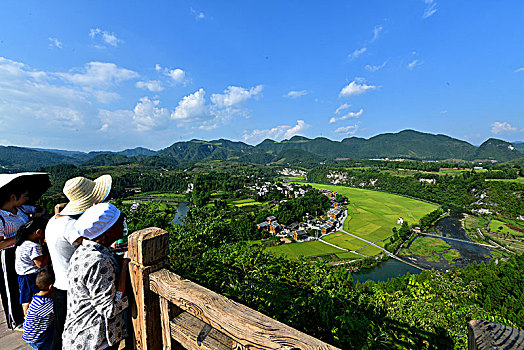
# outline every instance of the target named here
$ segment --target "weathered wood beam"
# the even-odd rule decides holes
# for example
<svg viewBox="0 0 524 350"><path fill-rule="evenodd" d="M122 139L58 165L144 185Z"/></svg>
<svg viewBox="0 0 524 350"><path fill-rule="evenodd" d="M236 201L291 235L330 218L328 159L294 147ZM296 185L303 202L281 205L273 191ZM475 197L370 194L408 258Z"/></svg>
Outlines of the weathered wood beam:
<svg viewBox="0 0 524 350"><path fill-rule="evenodd" d="M468 325L468 350L481 350L496 349L513 350L524 349L524 331L510 327L483 320L471 320Z"/></svg>
<svg viewBox="0 0 524 350"><path fill-rule="evenodd" d="M131 282L134 300L131 301L131 309L133 328L137 349L142 350L154 350L161 349L163 345L160 311L159 297L149 290L149 278L151 273L165 267L169 250L169 246L168 233L164 230L158 228L152 227L135 232L129 236L128 243L128 251L130 259L129 268Z"/></svg>
<svg viewBox="0 0 524 350"><path fill-rule="evenodd" d="M269 350L278 349L309 349L314 350L327 349L332 350L336 348L315 338L294 329L263 314L238 303L164 269L162 269L149 275L150 289L178 307L222 333L244 347L250 349L265 349Z"/></svg>
<svg viewBox="0 0 524 350"><path fill-rule="evenodd" d="M235 349L239 350L245 348L230 338L193 316L186 312L184 312L173 318L170 324L170 333L173 339L180 343L185 349L191 350L195 349L210 350L230 350Z"/></svg>

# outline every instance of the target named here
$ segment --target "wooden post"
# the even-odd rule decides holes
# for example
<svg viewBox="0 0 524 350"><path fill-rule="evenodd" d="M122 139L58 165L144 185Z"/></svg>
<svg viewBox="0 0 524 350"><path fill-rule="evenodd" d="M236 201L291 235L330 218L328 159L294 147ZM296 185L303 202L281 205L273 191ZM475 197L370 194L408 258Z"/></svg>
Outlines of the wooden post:
<svg viewBox="0 0 524 350"><path fill-rule="evenodd" d="M160 311L159 297L149 290L150 283L149 279L149 275L154 272L159 270L167 265L167 259L169 251L169 240L167 231L155 227L151 227L135 232L129 236L128 242L128 249L130 261L129 268L131 283L133 292L134 300L131 304L131 308L133 328L137 349L142 350L153 350L162 349L162 329Z"/></svg>

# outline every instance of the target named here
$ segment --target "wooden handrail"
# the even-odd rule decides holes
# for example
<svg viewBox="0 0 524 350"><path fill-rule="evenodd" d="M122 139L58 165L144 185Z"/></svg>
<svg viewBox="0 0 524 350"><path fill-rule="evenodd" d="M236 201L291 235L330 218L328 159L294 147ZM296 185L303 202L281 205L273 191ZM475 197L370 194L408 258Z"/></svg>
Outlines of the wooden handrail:
<svg viewBox="0 0 524 350"><path fill-rule="evenodd" d="M323 349L336 350L337 348L301 332L258 312L177 275L165 269L169 247L168 232L157 228L148 228L134 233L129 237L130 271L134 300L132 304L133 331L138 349L211 349L215 350L228 349L287 349Z"/></svg>

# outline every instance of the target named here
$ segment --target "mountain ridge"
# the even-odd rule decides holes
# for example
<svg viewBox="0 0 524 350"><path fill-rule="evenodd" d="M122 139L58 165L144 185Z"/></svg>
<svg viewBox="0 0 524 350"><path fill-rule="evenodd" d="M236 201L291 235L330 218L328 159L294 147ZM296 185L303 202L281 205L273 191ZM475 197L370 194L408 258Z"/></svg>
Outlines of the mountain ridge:
<svg viewBox="0 0 524 350"><path fill-rule="evenodd" d="M138 147L117 152L109 151L100 151L84 152L53 149L29 148L10 146L0 146L0 166L13 170L28 170L43 166L61 164L71 164L79 166L114 165L135 162L185 164L189 162L216 160L232 160L262 164L274 163L279 164L289 161L312 164L312 162L331 161L338 159L372 159L397 158L430 161L454 160L473 161L492 161L505 162L520 158L524 155L521 143L514 144L498 139L490 138L477 147L467 142L442 134L433 134L407 129L396 133L384 133L368 138L351 137L338 141L323 137L309 138L299 135L280 141L266 139L256 145L250 145L244 142L225 139L180 141L158 151Z"/></svg>

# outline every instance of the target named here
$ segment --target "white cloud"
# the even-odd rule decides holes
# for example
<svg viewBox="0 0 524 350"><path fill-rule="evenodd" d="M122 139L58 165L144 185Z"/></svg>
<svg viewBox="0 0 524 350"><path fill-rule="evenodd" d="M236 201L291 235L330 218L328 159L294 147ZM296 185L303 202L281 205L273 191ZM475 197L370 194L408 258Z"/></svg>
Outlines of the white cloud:
<svg viewBox="0 0 524 350"><path fill-rule="evenodd" d="M176 82L182 82L185 78L185 73L182 69L176 68L178 69L167 70L165 74L169 77Z"/></svg>
<svg viewBox="0 0 524 350"><path fill-rule="evenodd" d="M283 125L279 126L269 129L256 129L249 133L246 132L243 136L243 140L247 142L255 143L267 138L275 140L288 139L294 136L302 133L302 132L311 126L303 120L297 120L297 124L293 126L289 126Z"/></svg>
<svg viewBox="0 0 524 350"><path fill-rule="evenodd" d="M134 110L133 120L136 126L138 131L145 131L161 127L166 125L171 118L171 114L168 109L164 108L159 108L158 106L160 102L159 100L151 100L147 97L142 97L139 101L135 107Z"/></svg>
<svg viewBox="0 0 524 350"><path fill-rule="evenodd" d="M137 78L139 75L134 71L119 67L113 63L93 62L89 62L77 73L57 73L57 75L75 84L89 86L98 86L107 87L126 80Z"/></svg>
<svg viewBox="0 0 524 350"><path fill-rule="evenodd" d="M436 1L432 0L424 0L426 6L422 17L425 19L431 16L435 13L437 12L437 5Z"/></svg>
<svg viewBox="0 0 524 350"><path fill-rule="evenodd" d="M48 40L50 41L49 46L53 46L58 48L62 48L63 46L62 47L62 42L61 42L56 38L49 37Z"/></svg>
<svg viewBox="0 0 524 350"><path fill-rule="evenodd" d="M505 122L495 122L491 124L491 132L495 134L498 134L502 132L509 132L516 131L516 128L512 126L509 123Z"/></svg>
<svg viewBox="0 0 524 350"><path fill-rule="evenodd" d="M292 98L290 99L295 99L297 98L305 95L309 93L308 92L307 90L294 91L296 90L292 90L282 97Z"/></svg>
<svg viewBox="0 0 524 350"><path fill-rule="evenodd" d="M348 55L348 58L352 59L356 59L357 58L368 50L367 49L366 47L362 47L364 48L354 50L351 54Z"/></svg>
<svg viewBox="0 0 524 350"><path fill-rule="evenodd" d="M373 32L373 36L371 40L371 42L373 42L377 39L378 39L380 33L383 29L383 27L379 25L378 25L374 27Z"/></svg>
<svg viewBox="0 0 524 350"><path fill-rule="evenodd" d="M107 91L101 90L87 89L84 91L88 91L100 102L106 104L116 100L120 98L120 96L118 93Z"/></svg>
<svg viewBox="0 0 524 350"><path fill-rule="evenodd" d="M163 91L163 87L161 82L157 80L151 80L147 81L139 81L136 83L136 87L139 88L146 89L152 92L158 92Z"/></svg>
<svg viewBox="0 0 524 350"><path fill-rule="evenodd" d="M519 67L521 68L517 68L514 72L519 72L524 71L524 67Z"/></svg>
<svg viewBox="0 0 524 350"><path fill-rule="evenodd" d="M448 110L442 110L441 109L440 114L444 114L443 115L448 113Z"/></svg>
<svg viewBox="0 0 524 350"><path fill-rule="evenodd" d="M409 70L413 70L414 68L423 64L424 63L418 60L419 59L415 59L409 63L407 67L408 67Z"/></svg>
<svg viewBox="0 0 524 350"><path fill-rule="evenodd" d="M241 103L253 97L258 97L261 93L263 88L262 84L248 89L243 88L235 86L229 86L224 92L224 94L213 94L211 97L211 101L219 108L232 107Z"/></svg>
<svg viewBox="0 0 524 350"><path fill-rule="evenodd" d="M351 105L346 103L343 104L336 109L334 113L336 114L340 114L341 111L346 109L350 107L351 107Z"/></svg>
<svg viewBox="0 0 524 350"><path fill-rule="evenodd" d="M115 131L126 134L132 132L136 132L141 133L153 130L159 131L167 129L172 121L170 109L166 108L160 107L160 101L156 99L151 99L148 97L141 97L133 109L134 110L118 110L114 111L104 110L99 110L98 117L101 125L98 130L104 132Z"/></svg>
<svg viewBox="0 0 524 350"><path fill-rule="evenodd" d="M99 28L93 28L95 29L90 29L89 36L94 40L100 39L105 43L114 47L117 47L120 43L124 42L121 39L117 38L115 34L104 30L102 30Z"/></svg>
<svg viewBox="0 0 524 350"><path fill-rule="evenodd" d="M337 128L334 132L338 134L350 135L354 135L358 130L359 129L359 125L358 123L356 124Z"/></svg>
<svg viewBox="0 0 524 350"><path fill-rule="evenodd" d="M45 137L51 137L65 131L83 127L91 122L89 116L97 113L92 104L93 94L77 87L71 87L60 85L61 81L56 79L53 73L34 70L22 63L0 57L0 128L3 134L18 135L41 135L45 132Z"/></svg>
<svg viewBox="0 0 524 350"><path fill-rule="evenodd" d="M343 120L350 119L355 119L360 117L363 113L363 109L362 108L357 112L350 112L340 117L332 117L329 122L330 124L333 123Z"/></svg>
<svg viewBox="0 0 524 350"><path fill-rule="evenodd" d="M163 72L164 75L168 77L173 81L177 83L182 83L185 79L186 74L185 71L179 68L174 69L164 68L161 65L157 64L155 66L155 70L158 72Z"/></svg>
<svg viewBox="0 0 524 350"><path fill-rule="evenodd" d="M205 101L205 92L202 88L194 93L184 97L178 104L175 110L172 114L171 117L177 121L191 123L202 119L209 116L209 109Z"/></svg>
<svg viewBox="0 0 524 350"><path fill-rule="evenodd" d="M200 20L206 18L205 14L203 12L199 11L196 10L191 7L190 8L190 13L194 15L195 19Z"/></svg>
<svg viewBox="0 0 524 350"><path fill-rule="evenodd" d="M366 84L364 79L360 78L355 78L355 80L350 83L343 88L339 93L339 97L348 97L360 95L365 93L368 91L374 90L378 88L377 86L373 85L368 85Z"/></svg>
<svg viewBox="0 0 524 350"><path fill-rule="evenodd" d="M369 65L369 64L365 66L365 69L371 72L375 72L383 68L384 68L387 63L387 61L386 61L382 63L384 64L378 65Z"/></svg>

